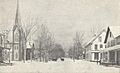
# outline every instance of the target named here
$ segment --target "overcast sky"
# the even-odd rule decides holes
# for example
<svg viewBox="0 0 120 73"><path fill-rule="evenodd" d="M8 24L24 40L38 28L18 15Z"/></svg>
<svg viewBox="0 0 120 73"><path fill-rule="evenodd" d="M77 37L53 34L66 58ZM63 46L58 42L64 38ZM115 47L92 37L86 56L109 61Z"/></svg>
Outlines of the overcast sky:
<svg viewBox="0 0 120 73"><path fill-rule="evenodd" d="M72 39L73 38L76 31L79 32L83 31L85 32L89 32L91 25L101 24L106 26L111 25L120 25L120 1L118 0L19 0L20 10L21 18L24 19L25 17L30 15L34 17L39 17L41 20L41 24L43 23L47 25L49 30L55 35L55 37L56 41L64 45L65 47L71 45ZM16 0L0 0L0 29L11 28L14 23L14 19L16 6Z"/></svg>

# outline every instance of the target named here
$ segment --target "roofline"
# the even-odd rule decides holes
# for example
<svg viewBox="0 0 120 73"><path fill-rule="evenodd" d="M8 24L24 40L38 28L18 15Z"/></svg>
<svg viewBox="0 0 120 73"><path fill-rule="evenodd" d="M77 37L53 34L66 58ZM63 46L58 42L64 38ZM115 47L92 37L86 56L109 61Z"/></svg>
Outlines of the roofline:
<svg viewBox="0 0 120 73"><path fill-rule="evenodd" d="M110 30L109 26L108 25L107 32L105 38L105 39L104 43L108 42L107 41L108 34Z"/></svg>
<svg viewBox="0 0 120 73"><path fill-rule="evenodd" d="M95 40L96 40L99 35L100 35L105 31L107 30L103 29L99 34L94 37L94 39L89 42L86 46L87 46L93 42Z"/></svg>

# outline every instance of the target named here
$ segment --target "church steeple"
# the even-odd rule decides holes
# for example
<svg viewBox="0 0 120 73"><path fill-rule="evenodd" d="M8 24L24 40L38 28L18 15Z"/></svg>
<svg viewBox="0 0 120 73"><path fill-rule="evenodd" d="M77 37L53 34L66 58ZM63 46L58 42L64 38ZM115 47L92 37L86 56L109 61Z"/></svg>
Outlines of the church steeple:
<svg viewBox="0 0 120 73"><path fill-rule="evenodd" d="M19 0L17 0L17 5L16 12L15 21L15 25L20 25L21 24L21 20L19 8Z"/></svg>

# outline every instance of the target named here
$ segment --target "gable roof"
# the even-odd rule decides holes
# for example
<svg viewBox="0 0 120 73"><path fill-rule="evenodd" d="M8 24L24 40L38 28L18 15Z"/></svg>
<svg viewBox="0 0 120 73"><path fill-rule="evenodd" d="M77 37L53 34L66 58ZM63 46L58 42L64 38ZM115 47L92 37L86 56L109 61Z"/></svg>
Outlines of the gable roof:
<svg viewBox="0 0 120 73"><path fill-rule="evenodd" d="M110 31L111 31L112 34L114 38L115 38L119 36L120 36L120 26L108 26L106 36L104 43L108 42L107 41L108 36Z"/></svg>
<svg viewBox="0 0 120 73"><path fill-rule="evenodd" d="M19 31L23 31L22 24L21 26L22 22L21 24L21 19L19 7L19 0L17 0L17 5L15 18L15 23L13 27L13 31L16 30L17 27Z"/></svg>
<svg viewBox="0 0 120 73"><path fill-rule="evenodd" d="M110 26L110 28L109 26L110 30L112 33L114 37L114 38L120 35L120 26Z"/></svg>
<svg viewBox="0 0 120 73"><path fill-rule="evenodd" d="M105 29L103 29L103 30L91 39L86 45L86 46L93 42L105 31L107 30Z"/></svg>

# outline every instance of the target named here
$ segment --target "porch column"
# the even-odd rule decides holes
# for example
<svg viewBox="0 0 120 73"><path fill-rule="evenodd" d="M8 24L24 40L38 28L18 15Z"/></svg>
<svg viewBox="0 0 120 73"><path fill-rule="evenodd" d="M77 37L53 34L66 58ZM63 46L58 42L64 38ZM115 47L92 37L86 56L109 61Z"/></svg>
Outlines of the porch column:
<svg viewBox="0 0 120 73"><path fill-rule="evenodd" d="M117 51L115 51L115 63L117 63Z"/></svg>
<svg viewBox="0 0 120 73"><path fill-rule="evenodd" d="M110 60L110 55L109 57L110 54L108 50L107 54L108 53L107 57L108 59L107 61L109 64Z"/></svg>
<svg viewBox="0 0 120 73"><path fill-rule="evenodd" d="M32 50L30 53L30 59L32 62Z"/></svg>

